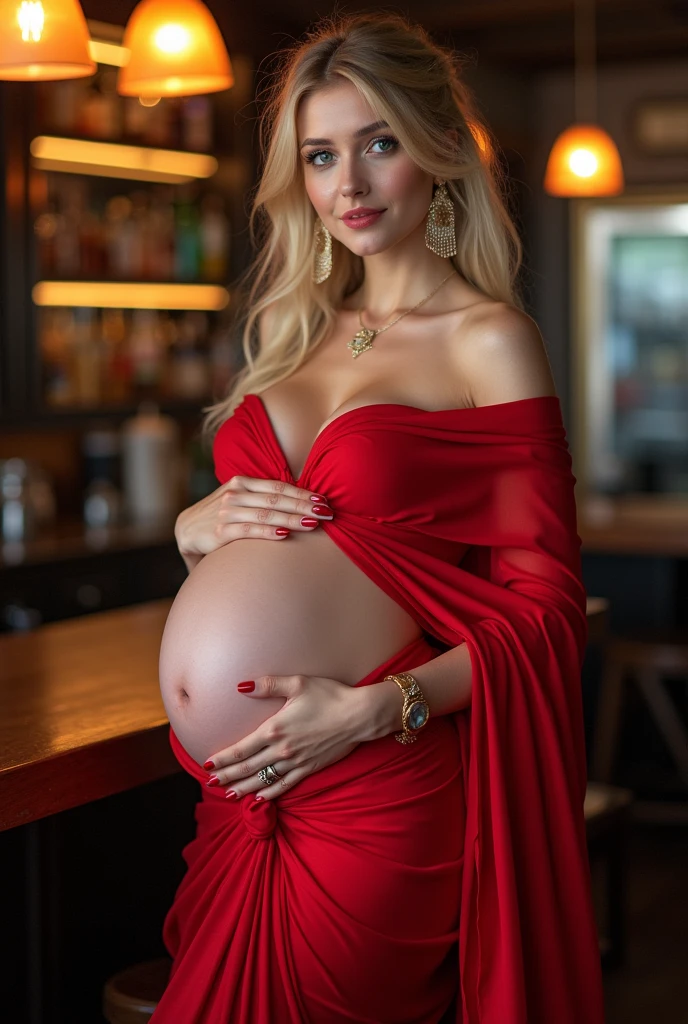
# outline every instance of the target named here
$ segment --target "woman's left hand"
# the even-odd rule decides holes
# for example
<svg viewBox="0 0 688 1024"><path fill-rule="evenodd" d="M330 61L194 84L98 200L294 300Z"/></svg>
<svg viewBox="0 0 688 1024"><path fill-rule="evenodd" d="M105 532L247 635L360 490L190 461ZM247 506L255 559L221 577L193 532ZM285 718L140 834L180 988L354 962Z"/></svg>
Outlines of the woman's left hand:
<svg viewBox="0 0 688 1024"><path fill-rule="evenodd" d="M212 756L203 766L212 773L208 785L231 787L227 795L230 800L232 790L238 799L254 792L266 800L274 799L308 776L345 757L363 740L367 722L365 687L358 689L330 678L300 675L280 676L256 677L254 692L246 693L246 698L287 697L283 707L242 740ZM273 765L282 778L270 784L263 783L256 773L268 765Z"/></svg>

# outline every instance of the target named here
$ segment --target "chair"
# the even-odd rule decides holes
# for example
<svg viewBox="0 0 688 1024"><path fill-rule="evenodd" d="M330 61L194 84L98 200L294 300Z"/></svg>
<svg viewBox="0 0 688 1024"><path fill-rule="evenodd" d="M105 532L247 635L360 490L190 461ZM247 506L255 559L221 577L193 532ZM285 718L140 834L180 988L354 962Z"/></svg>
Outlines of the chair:
<svg viewBox="0 0 688 1024"><path fill-rule="evenodd" d="M664 684L664 676L688 676L688 633L684 630L659 629L637 631L632 637L612 636L606 643L604 666L601 682L590 776L601 782L612 782L622 718L626 679L634 682L643 698L671 755L688 797L688 732ZM688 798L685 802L635 801L632 815L639 820L662 822L688 822Z"/></svg>
<svg viewBox="0 0 688 1024"><path fill-rule="evenodd" d="M626 856L628 823L634 798L631 790L594 782L588 782L584 804L587 842L590 865L603 857L606 861L605 883L606 893L606 909L604 925L598 925L601 959L604 967L615 968L624 964L626 949Z"/></svg>
<svg viewBox="0 0 688 1024"><path fill-rule="evenodd" d="M149 1021L166 987L169 977L171 961L168 957L135 965L117 973L106 982L103 993L103 1015L110 1024L141 1024Z"/></svg>

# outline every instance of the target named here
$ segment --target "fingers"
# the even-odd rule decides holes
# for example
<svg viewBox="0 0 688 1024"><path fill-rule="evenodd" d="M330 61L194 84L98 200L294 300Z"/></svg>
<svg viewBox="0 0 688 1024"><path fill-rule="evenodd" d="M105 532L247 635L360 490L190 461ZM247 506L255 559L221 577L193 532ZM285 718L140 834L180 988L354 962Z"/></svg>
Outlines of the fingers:
<svg viewBox="0 0 688 1024"><path fill-rule="evenodd" d="M288 763L274 762L266 762L265 766L269 763L273 763L276 770L282 777L270 784L264 783L256 774L250 779L234 784L226 791L225 796L227 800L237 800L250 796L267 801L276 799L310 774L308 766L289 767Z"/></svg>
<svg viewBox="0 0 688 1024"><path fill-rule="evenodd" d="M240 536L254 536L280 539L284 534L284 530L307 532L316 528L320 520L333 520L333 512L318 495L317 503L298 496L309 493L280 481L264 481L251 478L235 477L222 495L218 512L218 536L234 539ZM276 489L277 485L281 488L289 488L296 494L287 494ZM252 485L249 489L242 486L244 481ZM223 530L223 527L238 527L238 529Z"/></svg>
<svg viewBox="0 0 688 1024"><path fill-rule="evenodd" d="M280 776L286 778L289 773L304 766L296 764L294 760L281 755L279 748L267 747L262 749L255 755L246 759L239 764L235 764L225 768L218 767L210 772L206 785L210 788L219 787L226 787L232 790L239 796L269 788L270 784L263 782L258 775L259 770L271 764ZM214 760L217 765L219 759L216 756ZM272 785L279 785L276 780Z"/></svg>
<svg viewBox="0 0 688 1024"><path fill-rule="evenodd" d="M278 510L296 514L300 517L304 515L311 515L314 506L323 506L328 509L327 497L283 481L239 476L234 476L223 486L224 490L234 496L237 504ZM329 514L325 512L321 518L328 518Z"/></svg>
<svg viewBox="0 0 688 1024"><path fill-rule="evenodd" d="M276 799L305 778L311 773L309 768L302 766L288 771L282 778L269 785L262 784L258 779L261 786L260 792L256 793L255 798L267 801ZM277 764L275 769L282 774L281 770ZM235 799L241 798L239 794Z"/></svg>

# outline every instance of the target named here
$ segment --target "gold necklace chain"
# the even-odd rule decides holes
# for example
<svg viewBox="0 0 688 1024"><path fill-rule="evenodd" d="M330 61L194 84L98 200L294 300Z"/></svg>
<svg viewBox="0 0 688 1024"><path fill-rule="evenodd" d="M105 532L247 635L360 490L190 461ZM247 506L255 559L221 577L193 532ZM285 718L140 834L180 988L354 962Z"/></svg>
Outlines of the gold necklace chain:
<svg viewBox="0 0 688 1024"><path fill-rule="evenodd" d="M353 358L357 358L360 354L371 349L375 338L378 334L387 330L405 316L409 314L429 300L450 277L458 272L453 269L431 292L412 307L401 314L388 324L378 329L371 329L364 326L361 317L363 306L358 309L358 316L361 329L346 346L353 351Z"/></svg>

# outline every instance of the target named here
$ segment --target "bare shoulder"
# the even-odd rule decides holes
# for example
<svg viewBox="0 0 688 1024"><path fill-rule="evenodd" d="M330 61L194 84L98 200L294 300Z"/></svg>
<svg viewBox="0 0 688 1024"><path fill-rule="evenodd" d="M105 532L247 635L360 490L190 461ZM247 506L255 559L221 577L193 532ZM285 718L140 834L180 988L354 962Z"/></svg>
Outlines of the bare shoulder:
<svg viewBox="0 0 688 1024"><path fill-rule="evenodd" d="M474 407L548 395L557 395L551 369L542 337L537 324L528 314L507 303L490 300L476 304L463 323L460 344L452 346L456 370Z"/></svg>

